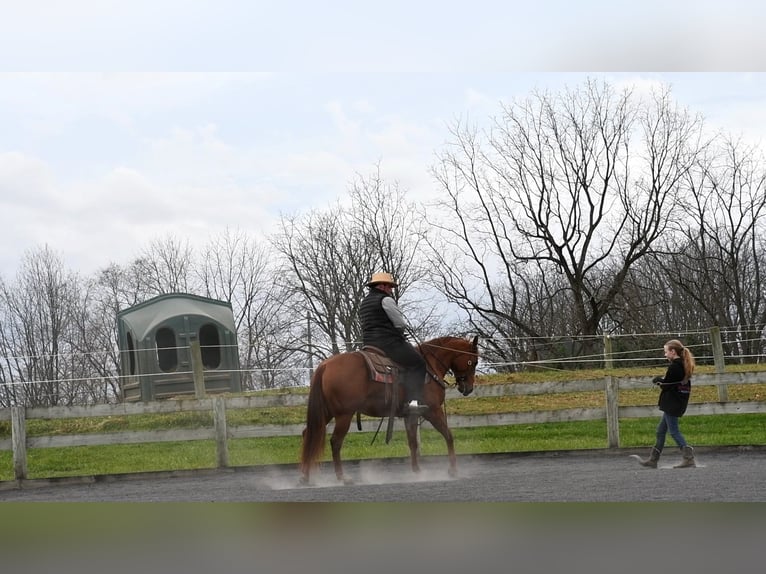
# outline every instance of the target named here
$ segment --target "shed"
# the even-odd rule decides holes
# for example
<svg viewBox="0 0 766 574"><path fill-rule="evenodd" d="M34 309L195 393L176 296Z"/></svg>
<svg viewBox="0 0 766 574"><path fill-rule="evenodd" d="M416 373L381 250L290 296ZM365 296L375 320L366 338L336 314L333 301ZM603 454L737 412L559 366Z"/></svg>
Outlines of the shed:
<svg viewBox="0 0 766 574"><path fill-rule="evenodd" d="M200 346L206 392L241 392L240 366L235 325L231 303L184 293L172 293L158 296L117 313L118 335L122 374L122 396L125 401L147 401L181 395L195 394L191 345L196 340Z"/></svg>

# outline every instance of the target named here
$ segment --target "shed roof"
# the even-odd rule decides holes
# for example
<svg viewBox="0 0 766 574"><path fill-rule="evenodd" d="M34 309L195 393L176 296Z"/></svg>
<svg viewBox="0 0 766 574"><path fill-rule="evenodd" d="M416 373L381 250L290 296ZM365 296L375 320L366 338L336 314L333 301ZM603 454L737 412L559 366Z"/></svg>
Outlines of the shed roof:
<svg viewBox="0 0 766 574"><path fill-rule="evenodd" d="M137 305L121 311L117 315L118 321L122 321L130 326L136 338L140 340L150 334L158 324L178 316L191 315L206 317L220 324L234 332L235 328L231 304L226 302L185 293L171 293L158 296Z"/></svg>

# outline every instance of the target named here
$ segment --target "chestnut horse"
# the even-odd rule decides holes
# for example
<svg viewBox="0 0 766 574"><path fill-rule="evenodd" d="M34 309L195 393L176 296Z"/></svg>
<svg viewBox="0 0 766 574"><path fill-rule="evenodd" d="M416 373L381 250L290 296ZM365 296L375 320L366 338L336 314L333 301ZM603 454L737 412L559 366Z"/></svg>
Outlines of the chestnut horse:
<svg viewBox="0 0 766 574"><path fill-rule="evenodd" d="M335 424L330 441L335 474L340 482L351 483L344 477L340 453L342 445L355 413L376 417L388 417L390 410L391 384L372 381L365 358L358 352L346 352L329 357L321 362L312 376L301 455L302 484L310 484L310 473L324 453L327 424L334 418ZM443 378L449 370L453 373L458 391L465 396L473 391L476 366L479 358L477 336L470 340L457 337L441 337L419 344L416 349L424 357L430 375L424 389L422 402L429 408L421 415L445 438L448 452L450 476L457 476L457 466L453 437L448 425L443 407L446 387ZM417 416L405 416L404 420L413 471L418 472ZM404 404L404 385L398 385L400 406Z"/></svg>

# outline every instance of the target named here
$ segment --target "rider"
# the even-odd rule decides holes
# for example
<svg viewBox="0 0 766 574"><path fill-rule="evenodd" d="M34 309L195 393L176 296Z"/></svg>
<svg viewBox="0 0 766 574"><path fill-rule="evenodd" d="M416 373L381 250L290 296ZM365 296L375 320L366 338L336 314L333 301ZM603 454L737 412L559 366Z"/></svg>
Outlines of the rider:
<svg viewBox="0 0 766 574"><path fill-rule="evenodd" d="M419 413L424 410L422 401L426 372L426 364L424 359L407 340L406 333L409 327L407 321L398 306L393 296L393 289L398 286L391 273L382 272L373 274L367 286L370 290L360 305L359 315L361 320L363 346L370 345L380 348L394 361L403 367L403 384L409 401L408 410L410 414Z"/></svg>

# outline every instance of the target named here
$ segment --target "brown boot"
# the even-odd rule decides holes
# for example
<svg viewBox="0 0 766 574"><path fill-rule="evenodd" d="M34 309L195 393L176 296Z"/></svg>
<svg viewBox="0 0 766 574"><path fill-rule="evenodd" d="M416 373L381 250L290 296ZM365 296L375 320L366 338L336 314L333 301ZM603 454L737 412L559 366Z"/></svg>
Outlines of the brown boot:
<svg viewBox="0 0 766 574"><path fill-rule="evenodd" d="M690 446L684 446L682 449L682 460L679 464L674 466L673 468L679 468L696 467L693 448Z"/></svg>
<svg viewBox="0 0 766 574"><path fill-rule="evenodd" d="M643 466L650 468L657 468L659 457L660 459L661 451L655 447L653 447L650 454L649 458L645 459L639 459L639 463Z"/></svg>

